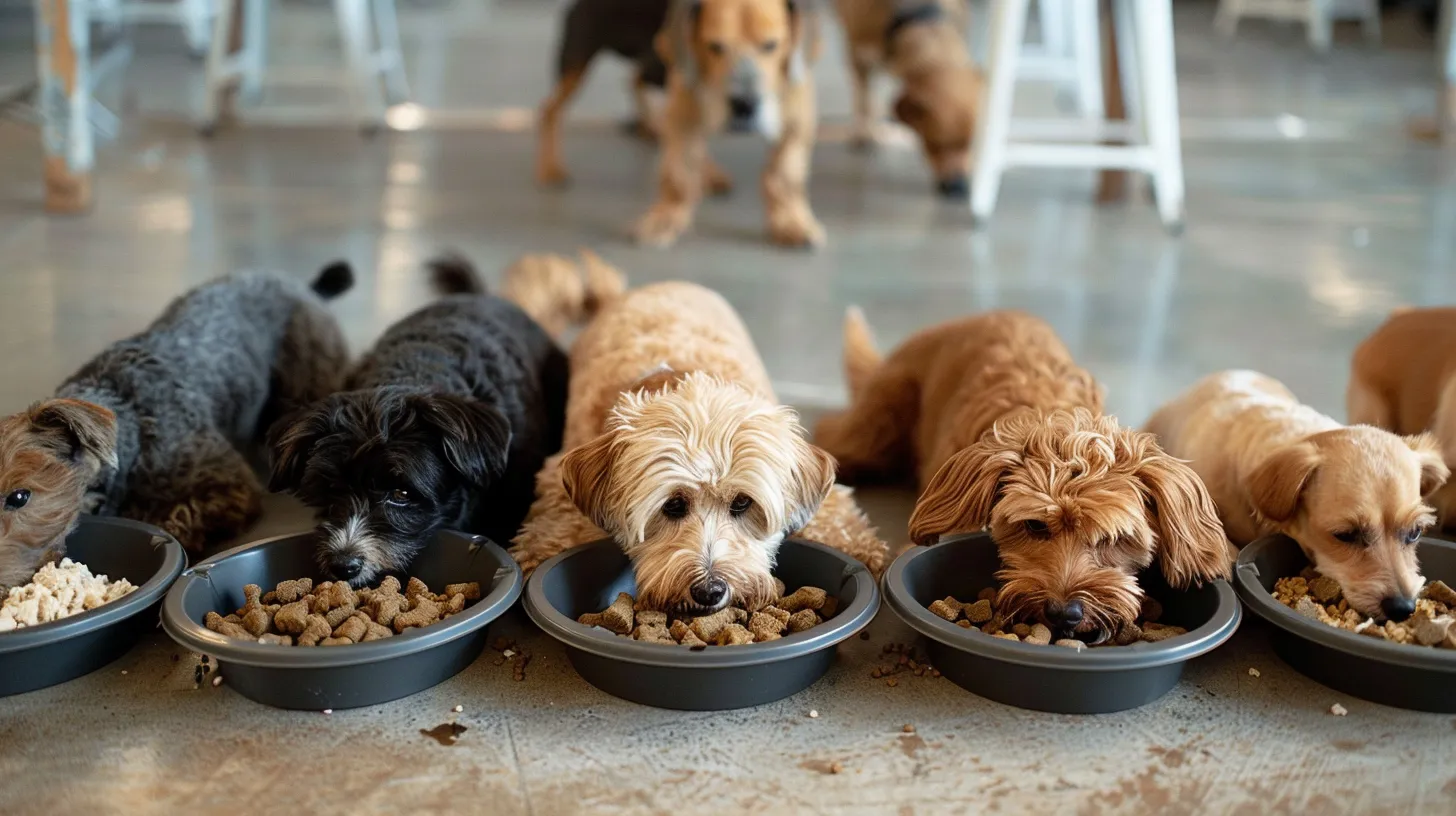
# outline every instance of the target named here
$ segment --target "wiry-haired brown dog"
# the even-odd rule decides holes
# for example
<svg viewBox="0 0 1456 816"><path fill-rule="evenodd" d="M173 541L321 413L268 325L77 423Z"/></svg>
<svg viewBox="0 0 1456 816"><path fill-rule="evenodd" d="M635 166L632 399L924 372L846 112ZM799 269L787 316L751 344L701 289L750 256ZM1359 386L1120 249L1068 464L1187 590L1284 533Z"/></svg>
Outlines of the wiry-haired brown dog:
<svg viewBox="0 0 1456 816"><path fill-rule="evenodd" d="M942 324L918 333L881 361L859 313L852 312L846 324L846 363L853 404L847 412L824 418L816 428L815 441L838 458L847 477L898 475L901 461L915 465L923 491L909 523L913 542L928 545L947 533L989 528L1004 562L996 604L1003 614L1034 616L1055 630L1097 642L1138 614L1142 597L1136 574L1156 560L1170 584L1179 587L1229 574L1228 548L1211 499L1191 469L1161 451L1151 435L1123 428L1101 413L1102 393L1090 375L1077 366L1051 328L1036 317L1016 312L995 312Z"/></svg>
<svg viewBox="0 0 1456 816"><path fill-rule="evenodd" d="M834 485L834 460L807 441L793 411L777 403L766 372L738 315L718 294L691 283L668 282L633 290L606 308L587 326L573 347L564 454L550 459L537 478L537 498L513 546L512 555L528 570L566 548L612 536L634 562L639 600L653 607L701 613L736 604L755 608L773 600L772 570L781 540L793 533L837 547L878 571L886 549L846 488Z"/></svg>

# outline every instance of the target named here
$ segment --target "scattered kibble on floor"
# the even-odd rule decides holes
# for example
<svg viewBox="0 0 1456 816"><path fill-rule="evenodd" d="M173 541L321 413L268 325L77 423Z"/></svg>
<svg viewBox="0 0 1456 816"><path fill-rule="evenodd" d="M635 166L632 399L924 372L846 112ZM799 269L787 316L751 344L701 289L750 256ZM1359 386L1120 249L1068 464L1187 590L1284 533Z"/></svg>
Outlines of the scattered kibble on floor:
<svg viewBox="0 0 1456 816"><path fill-rule="evenodd" d="M1253 677L1257 678L1261 676L1260 670L1252 667L1248 669L1248 674Z"/></svg>
<svg viewBox="0 0 1456 816"><path fill-rule="evenodd" d="M816 718L816 719L820 716L818 710L810 710L808 716L811 718Z"/></svg>
<svg viewBox="0 0 1456 816"><path fill-rule="evenodd" d="M1329 708L1329 713L1335 716L1345 716L1348 714L1348 710L1340 704L1336 703Z"/></svg>

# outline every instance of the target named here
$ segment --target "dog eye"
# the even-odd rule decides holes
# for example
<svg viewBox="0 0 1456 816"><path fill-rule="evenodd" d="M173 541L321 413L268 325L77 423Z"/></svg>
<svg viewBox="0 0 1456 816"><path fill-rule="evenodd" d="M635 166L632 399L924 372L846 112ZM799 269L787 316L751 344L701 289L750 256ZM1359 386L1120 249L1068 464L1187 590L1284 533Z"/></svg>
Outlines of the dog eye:
<svg viewBox="0 0 1456 816"><path fill-rule="evenodd" d="M1026 520L1021 523L1026 533L1034 537L1042 537L1047 535L1049 531L1048 526L1044 522L1037 520Z"/></svg>
<svg viewBox="0 0 1456 816"><path fill-rule="evenodd" d="M662 508L662 513L667 517L671 519L680 519L686 516L688 512L688 503L685 498L678 496L674 496L666 501Z"/></svg>
<svg viewBox="0 0 1456 816"><path fill-rule="evenodd" d="M410 491L405 489L394 489L388 493L385 500L387 504L398 506L404 506L412 503L413 497Z"/></svg>
<svg viewBox="0 0 1456 816"><path fill-rule="evenodd" d="M1416 544L1424 533L1424 528L1420 527L1414 527L1405 532L1403 537L1406 544Z"/></svg>
<svg viewBox="0 0 1456 816"><path fill-rule="evenodd" d="M753 505L753 500L748 496L744 494L740 494L734 498L730 506L730 513L735 516L740 516L747 512Z"/></svg>
<svg viewBox="0 0 1456 816"><path fill-rule="evenodd" d="M1345 530L1332 533L1332 536L1337 540L1347 544L1354 545L1362 544L1364 540L1364 535L1362 530L1356 529L1354 530Z"/></svg>
<svg viewBox="0 0 1456 816"><path fill-rule="evenodd" d="M778 40L768 40L760 45L760 50L766 54L771 54L778 48Z"/></svg>
<svg viewBox="0 0 1456 816"><path fill-rule="evenodd" d="M31 498L31 491L27 489L17 489L6 495L4 502L4 509L8 511L16 511L26 506Z"/></svg>
<svg viewBox="0 0 1456 816"><path fill-rule="evenodd" d="M722 56L725 52L725 46L723 42L719 41L713 41L708 43L708 49L712 54Z"/></svg>

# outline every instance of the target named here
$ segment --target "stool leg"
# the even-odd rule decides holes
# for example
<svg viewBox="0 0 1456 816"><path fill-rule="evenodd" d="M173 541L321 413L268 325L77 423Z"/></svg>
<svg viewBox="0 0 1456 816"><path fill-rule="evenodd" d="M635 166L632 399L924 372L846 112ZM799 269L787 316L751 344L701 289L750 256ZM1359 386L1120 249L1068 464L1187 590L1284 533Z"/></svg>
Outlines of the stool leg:
<svg viewBox="0 0 1456 816"><path fill-rule="evenodd" d="M1017 59L1024 39L1029 0L997 0L992 9L990 49L988 57L988 87L982 98L977 117L971 205L973 219L981 221L987 220L994 209L1004 168L1017 71Z"/></svg>
<svg viewBox="0 0 1456 816"><path fill-rule="evenodd" d="M1245 15L1245 0L1221 0L1215 18L1215 29L1224 37L1231 38L1235 35L1240 18Z"/></svg>
<svg viewBox="0 0 1456 816"><path fill-rule="evenodd" d="M351 102L362 129L367 132L375 131L383 124L384 104L377 73L371 65L370 34L366 0L334 0L337 21L340 27L344 56L349 75L348 86Z"/></svg>
<svg viewBox="0 0 1456 816"><path fill-rule="evenodd" d="M1324 53L1329 51L1332 41L1332 27L1333 23L1329 6L1329 0L1307 0L1307 15L1308 37L1309 43L1312 49L1319 53Z"/></svg>
<svg viewBox="0 0 1456 816"><path fill-rule="evenodd" d="M1135 24L1135 0L1113 0L1112 11L1115 34L1115 44L1118 51L1118 66L1123 92L1126 120L1132 123L1134 127L1145 133L1143 118L1144 108L1142 93L1142 82L1139 74L1141 59L1139 54L1137 28Z"/></svg>
<svg viewBox="0 0 1456 816"><path fill-rule="evenodd" d="M1181 230L1184 214L1184 190L1171 7L1171 0L1134 0L1131 4L1136 10L1136 25L1144 106L1143 111L1149 146L1154 154L1153 182L1159 215L1165 225L1174 230Z"/></svg>
<svg viewBox="0 0 1456 816"><path fill-rule="evenodd" d="M211 17L214 6L212 0L180 0L182 5L183 27L187 46L194 57L205 57L209 51L211 28Z"/></svg>
<svg viewBox="0 0 1456 816"><path fill-rule="evenodd" d="M243 35L243 54L241 61L240 95L246 104L257 104L262 100L264 76L268 59L269 32L268 19L271 0L243 0L244 6L242 19Z"/></svg>
<svg viewBox="0 0 1456 816"><path fill-rule="evenodd" d="M239 16L239 4L246 0L221 0L215 19L205 67L203 108L199 128L204 135L210 135L215 129L221 117L224 96L231 82L228 60L230 43L234 36L234 27Z"/></svg>
<svg viewBox="0 0 1456 816"><path fill-rule="evenodd" d="M388 102L397 104L408 101L411 95L404 66L403 55L395 0L372 0L375 27L378 34L379 53Z"/></svg>
<svg viewBox="0 0 1456 816"><path fill-rule="evenodd" d="M1105 115L1105 102L1102 88L1099 17L1097 0L1072 0L1070 19L1072 30L1072 45L1077 74L1079 114L1085 119L1102 120Z"/></svg>

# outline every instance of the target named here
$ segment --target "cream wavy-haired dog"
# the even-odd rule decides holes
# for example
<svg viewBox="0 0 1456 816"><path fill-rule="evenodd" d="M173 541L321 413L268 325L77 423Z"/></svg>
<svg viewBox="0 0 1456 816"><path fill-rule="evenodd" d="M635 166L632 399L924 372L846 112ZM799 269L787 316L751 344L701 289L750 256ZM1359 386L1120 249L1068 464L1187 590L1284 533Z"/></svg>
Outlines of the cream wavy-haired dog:
<svg viewBox="0 0 1456 816"><path fill-rule="evenodd" d="M1278 380L1253 371L1224 371L1205 378L1156 412L1147 425L1169 452L1190 461L1215 499L1231 542L1240 545L1276 531L1296 540L1319 572L1338 581L1350 606L1367 615L1403 620L1414 612L1416 595L1423 585L1414 545L1435 516L1424 500L1450 476L1433 438L1426 434L1404 437L1367 425L1346 426L1302 403Z"/></svg>
<svg viewBox="0 0 1456 816"><path fill-rule="evenodd" d="M846 551L878 573L887 549L856 504L849 489L835 485L835 463L827 453L807 441L794 411L779 404L751 339L736 313L720 295L694 284L670 281L632 290L604 308L582 332L571 350L571 376L563 454L549 459L537 479L537 497L511 552L527 571L564 549L610 536L618 542L634 564L640 601L653 607L703 613L734 604L756 608L774 600L773 570L779 545L791 533Z"/></svg>
<svg viewBox="0 0 1456 816"><path fill-rule="evenodd" d="M852 309L845 326L845 358L852 403L848 411L824 418L815 429L815 441L837 458L848 480L899 476L912 467L923 490L910 521L910 536L916 544L933 544L944 534L989 528L1004 562L996 604L1004 615L1035 617L1055 630L1098 642L1138 615L1143 595L1136 574L1157 560L1170 585L1178 587L1229 575L1228 549L1211 500L1190 468L1161 451L1151 435L1122 427L1102 412L1102 392L1089 373L1078 367L1051 327L1036 317L1015 311L993 312L944 323L915 334L884 359L878 353L862 316Z"/></svg>

